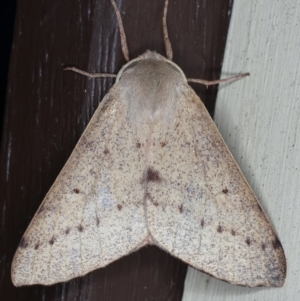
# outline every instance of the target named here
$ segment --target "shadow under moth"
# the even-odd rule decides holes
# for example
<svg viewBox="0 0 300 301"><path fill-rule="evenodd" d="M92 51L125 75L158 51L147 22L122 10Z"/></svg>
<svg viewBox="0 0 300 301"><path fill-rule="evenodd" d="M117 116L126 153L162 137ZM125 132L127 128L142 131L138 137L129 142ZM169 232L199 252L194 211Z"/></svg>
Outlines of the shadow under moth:
<svg viewBox="0 0 300 301"><path fill-rule="evenodd" d="M189 85L188 81L208 85L239 78L247 74L224 80L210 82L198 79L187 79L182 71L172 60L172 49L168 36L166 21L168 0L164 1L163 28L167 58L149 50L134 60L129 61L126 39L120 14L115 2L111 0L118 20L123 54L128 62L117 75L105 74L90 74L75 68L68 69L90 77L116 76L116 83L103 99L63 169L43 201L20 242L12 263L12 280L15 286L38 284L49 285L82 276L148 244L154 244L197 269L233 284L249 286L283 286L286 275L286 260L282 246L270 222L231 154L203 104Z"/></svg>

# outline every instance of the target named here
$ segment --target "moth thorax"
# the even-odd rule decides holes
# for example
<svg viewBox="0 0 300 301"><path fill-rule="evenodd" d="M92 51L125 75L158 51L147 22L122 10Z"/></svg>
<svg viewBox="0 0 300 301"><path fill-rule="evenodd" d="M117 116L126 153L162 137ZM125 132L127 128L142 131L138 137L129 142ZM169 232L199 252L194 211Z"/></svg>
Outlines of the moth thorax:
<svg viewBox="0 0 300 301"><path fill-rule="evenodd" d="M128 110L128 116L130 121L137 124L144 123L153 123L161 122L168 123L174 121L176 107L178 100L178 92L185 83L185 82L181 74L172 66L167 62L156 59L146 59L134 63L133 65L128 67L121 76L119 84L124 88L125 98L127 102Z"/></svg>

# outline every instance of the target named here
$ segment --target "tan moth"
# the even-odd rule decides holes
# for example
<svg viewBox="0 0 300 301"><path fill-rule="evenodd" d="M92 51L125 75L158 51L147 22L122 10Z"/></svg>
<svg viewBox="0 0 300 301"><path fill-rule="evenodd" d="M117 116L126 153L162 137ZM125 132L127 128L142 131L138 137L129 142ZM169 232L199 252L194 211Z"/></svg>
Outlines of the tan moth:
<svg viewBox="0 0 300 301"><path fill-rule="evenodd" d="M37 284L49 285L82 276L148 244L154 244L197 269L230 283L249 286L283 286L286 275L286 261L282 246L272 226L201 101L187 82L192 81L208 85L223 81L210 82L196 79L187 79L182 71L172 60L172 50L167 31L166 20L168 0L165 1L163 27L167 58L153 52L148 51L136 59L129 61L126 39L120 15L115 2L111 0L119 22L123 54L128 63L118 73L116 83L103 99L67 162L39 208L20 242L12 264L12 281L17 286ZM109 74L90 74L75 68L68 69L90 77L116 76Z"/></svg>

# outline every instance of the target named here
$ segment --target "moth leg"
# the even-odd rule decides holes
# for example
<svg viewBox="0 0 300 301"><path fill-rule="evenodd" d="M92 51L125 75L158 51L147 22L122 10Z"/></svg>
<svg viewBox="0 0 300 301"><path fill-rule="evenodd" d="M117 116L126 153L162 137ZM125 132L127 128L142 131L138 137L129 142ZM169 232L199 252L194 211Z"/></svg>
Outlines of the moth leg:
<svg viewBox="0 0 300 301"><path fill-rule="evenodd" d="M206 85L207 89L209 85L215 85L217 84L230 82L235 80L240 79L247 76L250 76L250 73L243 73L245 74L240 74L235 76L223 79L218 80L210 81L199 79L188 78L187 81L189 82L193 82Z"/></svg>
<svg viewBox="0 0 300 301"><path fill-rule="evenodd" d="M80 69L73 67L68 67L63 70L67 71L71 71L81 74L90 78L105 77L111 77L116 78L117 75L116 74L104 73L89 73Z"/></svg>
<svg viewBox="0 0 300 301"><path fill-rule="evenodd" d="M167 58L170 60L172 60L173 56L173 53L171 43L169 39L167 25L167 18L168 2L170 1L166 0L165 3L163 14L162 24L163 28L164 41L166 50Z"/></svg>
<svg viewBox="0 0 300 301"><path fill-rule="evenodd" d="M119 27L120 33L121 42L121 46L123 54L124 57L127 62L129 61L129 53L126 38L126 36L120 12L114 0L110 0L112 4L115 11Z"/></svg>

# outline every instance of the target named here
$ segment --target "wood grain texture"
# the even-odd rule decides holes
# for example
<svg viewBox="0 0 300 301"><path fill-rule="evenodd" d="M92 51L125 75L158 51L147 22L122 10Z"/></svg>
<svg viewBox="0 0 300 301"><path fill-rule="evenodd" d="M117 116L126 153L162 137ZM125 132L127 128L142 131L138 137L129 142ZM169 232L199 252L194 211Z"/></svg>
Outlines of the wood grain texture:
<svg viewBox="0 0 300 301"><path fill-rule="evenodd" d="M110 2L105 0L77 2L67 0L63 1L36 1L20 0L18 6L7 96L7 105L1 154L1 265L0 294L8 300L97 300L101 299L110 300L180 300L181 298L186 266L164 252L154 247L145 248L103 269L98 270L82 278L74 280L68 283L45 288L38 286L17 289L13 287L10 277L10 268L12 257L21 237L42 200L67 159L100 101L114 81L110 79L89 80L80 76L66 76L62 67L73 66L92 72L117 72L124 62L122 56L116 20ZM168 19L170 36L174 50L174 60L184 71L188 77L199 77L207 79L215 79L219 77L230 13L231 1L170 1ZM127 33L131 59L148 49L164 54L161 24L163 1L142 2L141 1L118 1L121 8L125 29ZM203 101L209 103L212 110L217 87L208 88L197 85L193 85Z"/></svg>
<svg viewBox="0 0 300 301"><path fill-rule="evenodd" d="M189 268L185 284L184 301L199 300L215 301L220 300L243 301L258 300L277 301L282 300L293 301L299 299L300 264L299 259L299 247L300 237L299 232L300 222L299 218L300 212L299 202L300 188L299 156L300 150L300 103L299 99L300 91L300 62L299 58L300 42L298 38L300 33L299 2L290 0L285 2L262 1L236 1L234 5L223 68L224 76L233 73L243 71L249 71L252 76L237 83L226 85L219 90L215 116L215 120L224 138L261 203L274 225L285 250L287 261L287 276L284 288L274 289L258 288L252 289L228 285Z"/></svg>

